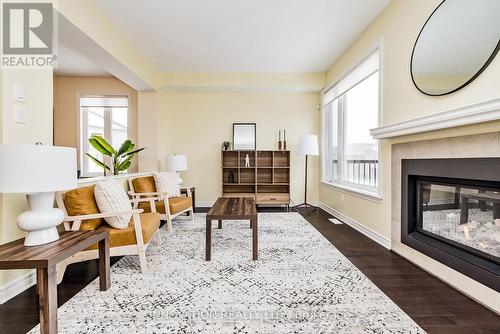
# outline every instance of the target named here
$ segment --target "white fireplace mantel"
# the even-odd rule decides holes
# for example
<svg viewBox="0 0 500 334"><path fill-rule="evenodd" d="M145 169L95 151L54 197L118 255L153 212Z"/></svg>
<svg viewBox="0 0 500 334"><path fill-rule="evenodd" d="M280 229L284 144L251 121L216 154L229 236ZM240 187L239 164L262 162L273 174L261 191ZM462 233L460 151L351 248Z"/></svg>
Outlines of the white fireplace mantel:
<svg viewBox="0 0 500 334"><path fill-rule="evenodd" d="M459 126L475 124L500 119L500 98L491 100L455 109L413 119L383 126L369 130L374 139L384 139L430 131L445 129Z"/></svg>

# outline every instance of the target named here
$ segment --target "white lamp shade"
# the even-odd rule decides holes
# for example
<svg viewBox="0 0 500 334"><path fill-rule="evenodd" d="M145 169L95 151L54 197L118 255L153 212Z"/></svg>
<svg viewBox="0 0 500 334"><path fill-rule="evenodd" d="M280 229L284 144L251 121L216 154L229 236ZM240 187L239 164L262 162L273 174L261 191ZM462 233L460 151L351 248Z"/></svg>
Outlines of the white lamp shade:
<svg viewBox="0 0 500 334"><path fill-rule="evenodd" d="M65 147L36 145L20 144L0 144L0 193L27 193L50 192L71 189L77 187L77 180L76 149Z"/></svg>
<svg viewBox="0 0 500 334"><path fill-rule="evenodd" d="M173 172L184 171L188 170L187 157L186 155L173 155L166 158L166 166L168 171Z"/></svg>
<svg viewBox="0 0 500 334"><path fill-rule="evenodd" d="M300 155L319 155L318 143L317 136L315 135L302 135L299 139L297 154Z"/></svg>

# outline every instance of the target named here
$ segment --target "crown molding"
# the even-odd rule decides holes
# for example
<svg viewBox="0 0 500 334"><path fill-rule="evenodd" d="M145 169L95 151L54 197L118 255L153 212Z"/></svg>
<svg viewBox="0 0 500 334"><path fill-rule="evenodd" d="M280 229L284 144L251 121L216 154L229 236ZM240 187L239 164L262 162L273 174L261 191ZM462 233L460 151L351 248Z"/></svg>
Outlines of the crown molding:
<svg viewBox="0 0 500 334"><path fill-rule="evenodd" d="M376 139L386 139L401 136L451 128L466 125L476 124L500 119L500 98L491 100L451 110L417 118L410 120L396 123L375 128L370 130L371 135Z"/></svg>

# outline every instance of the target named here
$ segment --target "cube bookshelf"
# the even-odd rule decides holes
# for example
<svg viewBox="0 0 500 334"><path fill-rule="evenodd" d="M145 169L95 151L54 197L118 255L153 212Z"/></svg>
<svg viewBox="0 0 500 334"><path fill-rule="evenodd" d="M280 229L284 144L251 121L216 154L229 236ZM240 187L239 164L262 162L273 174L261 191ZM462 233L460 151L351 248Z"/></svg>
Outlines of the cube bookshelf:
<svg viewBox="0 0 500 334"><path fill-rule="evenodd" d="M290 151L260 150L228 150L221 153L222 167L222 193L223 197L248 197L254 199L257 204L263 204L290 205ZM247 153L250 161L249 167L245 167L245 160Z"/></svg>

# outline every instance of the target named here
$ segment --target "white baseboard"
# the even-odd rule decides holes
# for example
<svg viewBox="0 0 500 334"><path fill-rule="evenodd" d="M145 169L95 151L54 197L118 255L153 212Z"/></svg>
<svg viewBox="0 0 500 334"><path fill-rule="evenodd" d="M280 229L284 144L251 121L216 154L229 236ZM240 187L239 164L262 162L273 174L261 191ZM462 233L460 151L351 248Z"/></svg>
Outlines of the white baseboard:
<svg viewBox="0 0 500 334"><path fill-rule="evenodd" d="M196 207L204 208L208 208L212 207L215 202L216 201L199 201L196 203ZM294 205L302 202L302 200L296 201L295 200L291 200L290 205L291 208ZM317 201L310 201L308 203L314 206L319 206L320 203Z"/></svg>
<svg viewBox="0 0 500 334"><path fill-rule="evenodd" d="M0 304L2 304L36 284L36 279L34 271L30 271L22 275L16 279L9 283L4 286L0 287Z"/></svg>
<svg viewBox="0 0 500 334"><path fill-rule="evenodd" d="M346 216L334 209L330 207L325 204L320 202L319 207L334 216L340 220L376 242L385 248L391 250L391 241L377 232Z"/></svg>

